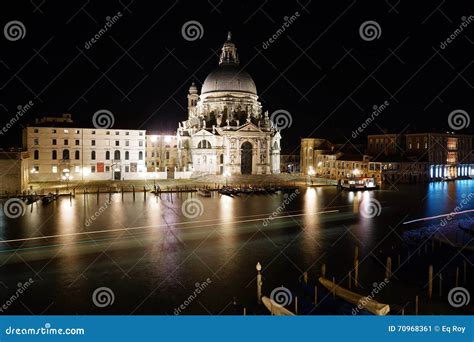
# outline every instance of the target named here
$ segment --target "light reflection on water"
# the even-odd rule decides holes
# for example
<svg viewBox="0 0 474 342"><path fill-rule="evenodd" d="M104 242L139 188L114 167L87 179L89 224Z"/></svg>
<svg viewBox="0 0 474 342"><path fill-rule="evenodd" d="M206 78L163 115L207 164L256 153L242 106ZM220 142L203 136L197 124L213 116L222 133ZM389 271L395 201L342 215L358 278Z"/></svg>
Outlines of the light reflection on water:
<svg viewBox="0 0 474 342"><path fill-rule="evenodd" d="M14 284L31 276L33 268L45 276L38 284L38 307L53 299L58 313L72 305L86 312L94 312L87 298L96 286L107 284L113 287L126 314L151 291L158 289L144 305L144 312L153 313L169 312L188 295L194 284L209 277L214 280L205 299L206 306L217 310L223 302L236 296L243 301L252 301L256 261L260 261L264 267L265 283L268 288L292 282L300 276L300 271L310 268L314 272L322 262L332 261L331 275L352 263L354 246L361 246L361 253L401 243L396 236L387 236L393 228L400 232L420 225L402 226L401 222L411 219L451 212L462 199L462 195L474 191L473 180L423 185L401 185L391 190L355 192L340 192L334 187L300 189L300 194L286 205L280 216L294 215L283 219L274 218L264 225L262 220L269 217L283 204L283 194L243 196L238 197L218 196L207 198L192 196L203 203L202 215L194 219L183 217L180 206L190 195L156 197L149 194L146 201L138 193L134 202L131 194L115 194L107 206L109 196L101 193L98 203L96 195L78 196L71 200L66 196L48 205L37 204L30 206L24 216L16 220L0 218L0 235L3 240L54 235L62 235L56 239L22 243L21 247L36 248L18 251L22 258L10 258L9 253L0 253L0 264L6 263L0 270L3 281ZM383 206L379 216L361 217L360 210L374 198ZM70 235L85 232L106 231L111 229L119 231L105 234ZM339 210L339 213L315 214L326 210ZM202 313L202 309L197 306L189 312ZM88 227L84 224L92 216L96 217ZM465 209L474 208L474 203L469 203ZM4 243L0 250L8 248ZM53 287L55 294L49 294Z"/></svg>

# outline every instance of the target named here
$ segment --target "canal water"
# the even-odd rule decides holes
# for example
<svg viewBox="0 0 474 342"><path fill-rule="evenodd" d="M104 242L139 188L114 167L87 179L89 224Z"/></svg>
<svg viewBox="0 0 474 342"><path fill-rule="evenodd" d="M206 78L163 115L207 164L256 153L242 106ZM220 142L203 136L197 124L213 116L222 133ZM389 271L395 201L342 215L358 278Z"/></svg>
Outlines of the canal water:
<svg viewBox="0 0 474 342"><path fill-rule="evenodd" d="M283 286L295 294L300 290L303 272L308 272L308 283L310 288L317 283L322 264L326 264L328 278L343 279L353 267L355 246L359 248L360 268L360 292L369 292L373 283L384 280L385 255L400 254L403 261L407 252L403 235L405 231L440 222L420 222L404 225L409 220L449 213L474 192L474 181L465 180L453 182L410 185L398 185L390 189L360 192L341 191L333 187L300 188L296 190L268 195L254 195L202 197L196 194L163 194L159 198L149 193L146 200L138 192L134 201L132 193L119 194L79 195L74 198L62 197L49 204L36 203L27 206L23 216L15 219L6 217L2 211L0 221L0 303L7 303L0 314L238 314L244 306L250 314L259 312L256 296L256 263L262 264L263 294L269 296L273 289ZM402 266L397 279L397 291L406 291L406 297L423 289L423 281L413 282L418 272ZM406 305L406 299L388 290L385 297L399 306ZM345 314L338 307L330 308L326 307L322 313ZM100 288L107 288L103 299L97 299L94 292ZM474 209L474 198L461 206L463 210ZM440 265L444 263L442 255L437 255ZM22 286L32 279L27 289Z"/></svg>

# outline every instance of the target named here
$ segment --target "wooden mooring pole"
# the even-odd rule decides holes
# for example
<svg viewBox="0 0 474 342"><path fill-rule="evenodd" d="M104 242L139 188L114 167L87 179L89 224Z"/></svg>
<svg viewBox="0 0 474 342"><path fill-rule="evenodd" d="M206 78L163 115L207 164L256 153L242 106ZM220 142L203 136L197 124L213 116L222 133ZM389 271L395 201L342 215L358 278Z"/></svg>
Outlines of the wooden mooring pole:
<svg viewBox="0 0 474 342"><path fill-rule="evenodd" d="M428 276L428 297L431 301L432 298L433 286L433 265L429 265Z"/></svg>

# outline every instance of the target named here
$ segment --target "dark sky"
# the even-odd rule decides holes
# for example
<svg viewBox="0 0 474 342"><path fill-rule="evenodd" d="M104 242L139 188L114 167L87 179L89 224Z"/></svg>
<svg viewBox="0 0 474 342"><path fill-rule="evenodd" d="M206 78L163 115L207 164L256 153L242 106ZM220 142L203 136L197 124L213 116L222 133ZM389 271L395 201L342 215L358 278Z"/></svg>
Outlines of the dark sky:
<svg viewBox="0 0 474 342"><path fill-rule="evenodd" d="M474 20L443 49L439 46L460 26L464 18L474 14L472 1L288 1L128 1L2 1L0 5L2 34L5 24L18 19L27 31L23 39L10 41L0 34L0 125L4 126L14 116L17 106L33 101L34 105L1 139L0 146L7 147L21 144L21 129L37 117L71 112L79 126L91 126L93 112L104 108L114 113L116 128L139 128L167 132L176 131L177 121L186 119L186 94L192 79L200 85L211 70L217 66L217 52L226 38L227 31L231 30L243 65L255 80L264 109L271 112L282 108L291 114L292 126L282 131L284 150L290 151L297 146L300 136L323 137L342 142L370 115L373 106L389 101L389 105L363 133L379 133L384 129L392 132L439 129L448 130L448 114L460 108L473 117L474 79ZM203 27L203 37L194 41L184 40L181 30L183 25L190 20L198 21ZM363 40L359 32L360 25L369 20L377 22L381 30L379 38L369 41ZM106 17L120 12L124 15L88 50L84 45L106 24ZM280 37L265 50L262 46L283 24L286 17L296 13L300 15ZM474 122L462 133L473 132Z"/></svg>

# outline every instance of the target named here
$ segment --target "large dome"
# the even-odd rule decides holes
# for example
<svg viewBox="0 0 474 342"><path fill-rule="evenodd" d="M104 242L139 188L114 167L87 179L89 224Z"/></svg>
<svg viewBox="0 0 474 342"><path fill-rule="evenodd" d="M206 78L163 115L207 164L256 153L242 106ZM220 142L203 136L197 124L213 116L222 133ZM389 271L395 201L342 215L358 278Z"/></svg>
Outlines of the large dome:
<svg viewBox="0 0 474 342"><path fill-rule="evenodd" d="M251 76L245 71L240 69L238 65L226 64L222 64L208 75L203 84L201 94L204 94L214 92L243 92L257 95L256 86Z"/></svg>

